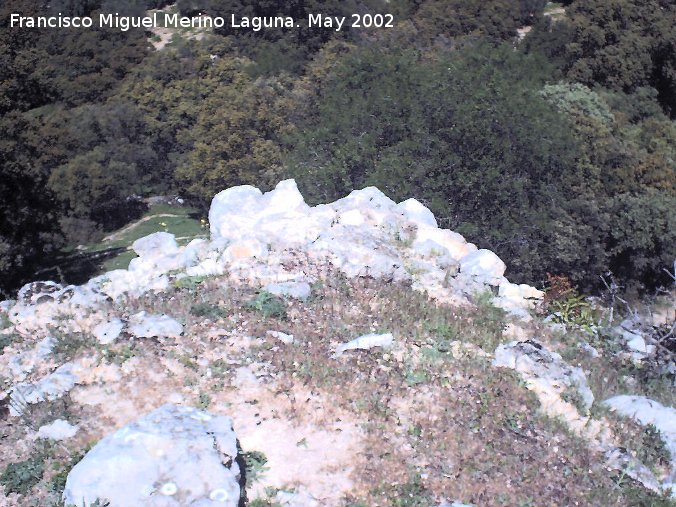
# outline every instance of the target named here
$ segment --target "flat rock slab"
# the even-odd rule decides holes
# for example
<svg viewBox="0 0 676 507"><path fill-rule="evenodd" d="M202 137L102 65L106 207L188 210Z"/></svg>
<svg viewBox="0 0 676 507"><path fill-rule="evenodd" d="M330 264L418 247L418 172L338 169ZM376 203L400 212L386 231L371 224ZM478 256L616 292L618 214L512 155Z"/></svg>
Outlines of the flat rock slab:
<svg viewBox="0 0 676 507"><path fill-rule="evenodd" d="M541 404L541 410L552 417L561 417L575 433L589 435L597 434L601 429L598 422L590 421L588 414L594 400L593 393L589 387L583 370L566 363L559 354L548 350L536 340L529 339L524 341L514 341L498 346L495 351L493 365L497 367L509 368L517 371L525 382L527 388L536 394Z"/></svg>
<svg viewBox="0 0 676 507"><path fill-rule="evenodd" d="M174 319L166 315L149 315L143 311L131 316L128 329L130 334L140 338L160 337L180 337L183 331L182 325Z"/></svg>
<svg viewBox="0 0 676 507"><path fill-rule="evenodd" d="M375 347L381 347L385 348L393 346L394 340L392 333L385 333L383 334L369 334L361 336L343 344L337 345L335 352L334 357L340 357L345 351L354 350L368 350Z"/></svg>
<svg viewBox="0 0 676 507"><path fill-rule="evenodd" d="M51 423L40 427L37 434L37 438L48 439L57 441L71 438L78 432L78 425L72 425L66 421L61 419L57 419Z"/></svg>
<svg viewBox="0 0 676 507"><path fill-rule="evenodd" d="M301 300L307 300L311 294L311 286L306 282L283 282L281 283L272 283L265 286L265 290L275 295L292 297Z"/></svg>
<svg viewBox="0 0 676 507"><path fill-rule="evenodd" d="M10 415L15 416L21 415L27 406L45 401L52 401L61 397L71 390L79 380L77 369L73 363L66 363L36 383L24 383L18 384L11 389L10 394Z"/></svg>
<svg viewBox="0 0 676 507"><path fill-rule="evenodd" d="M115 341L123 331L125 324L120 318L114 318L109 321L101 323L93 329L93 334L100 344L109 344Z"/></svg>
<svg viewBox="0 0 676 507"><path fill-rule="evenodd" d="M651 424L660 432L660 436L664 442L671 456L671 472L669 477L662 485L664 489L672 488L672 497L676 498L676 411L673 407L665 406L656 401L643 396L619 395L605 400L603 404L621 415L632 418L640 424L645 426Z"/></svg>
<svg viewBox="0 0 676 507"><path fill-rule="evenodd" d="M101 440L69 473L63 496L66 505L90 505L98 499L112 507L176 507L183 506L206 507L237 507L240 497L240 469L235 461L237 454L236 437L229 417L211 415L191 407L166 404Z"/></svg>

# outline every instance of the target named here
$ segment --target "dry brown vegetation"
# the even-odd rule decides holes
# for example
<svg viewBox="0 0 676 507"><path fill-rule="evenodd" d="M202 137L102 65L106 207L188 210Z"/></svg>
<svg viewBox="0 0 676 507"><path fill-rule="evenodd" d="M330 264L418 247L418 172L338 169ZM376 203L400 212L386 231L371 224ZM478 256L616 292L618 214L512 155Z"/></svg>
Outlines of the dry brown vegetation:
<svg viewBox="0 0 676 507"><path fill-rule="evenodd" d="M20 418L3 417L0 423L0 469L35 458L43 465L34 484L20 494L7 494L7 505L36 506L59 505L58 497L70 465L95 441L179 393L184 402L233 417L244 451L259 457L260 465L247 485L250 506L274 506L275 481L288 480L284 489L302 489L325 480L322 491L335 490L323 504L348 507L369 506L423 507L454 499L480 506L669 505L668 501L652 496L626 478L610 474L603 466L603 457L590 450L585 442L569 433L563 424L538 413L538 402L513 372L493 368L482 352L491 352L504 338L505 315L480 296L476 308L440 307L407 287L365 279L349 280L332 273L313 286L313 296L308 302L265 298L265 304L277 305L267 312L249 303L261 295L253 288L233 284L223 278L188 281L165 293L127 299L114 305L123 318L140 310L171 315L186 326L181 339L136 339L125 335L109 346L85 344L70 354L90 360L92 375L66 399L36 406ZM34 442L25 436L40 425L59 416L82 426L77 436L62 445ZM391 350L352 351L332 358L334 346L367 332L392 332L397 345ZM534 325L530 331L566 350L560 338ZM266 333L270 329L294 335L294 344L284 344ZM636 426L626 441L650 450ZM303 460L300 471L286 473L284 461ZM592 388L596 390L605 383L592 375ZM242 368L253 373L252 379L240 378Z"/></svg>

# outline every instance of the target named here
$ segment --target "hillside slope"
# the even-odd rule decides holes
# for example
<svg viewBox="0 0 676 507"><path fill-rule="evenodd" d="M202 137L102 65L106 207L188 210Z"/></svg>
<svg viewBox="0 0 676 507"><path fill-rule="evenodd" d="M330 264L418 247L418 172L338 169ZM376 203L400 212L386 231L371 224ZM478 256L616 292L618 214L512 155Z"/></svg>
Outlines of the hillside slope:
<svg viewBox="0 0 676 507"><path fill-rule="evenodd" d="M134 242L135 257L127 270L114 270L77 287L39 281L23 287L16 301L0 302L1 332L0 499L7 505L144 505L433 506L459 502L475 505L670 505L669 490L676 479L673 383L668 374L655 377L621 376L616 363L619 351L587 343L588 335L542 322L534 311L544 294L530 286L512 284L504 277L505 265L495 254L466 242L459 234L438 228L433 214L413 198L398 204L371 187L330 204L308 207L291 179L265 194L250 186L229 188L214 197L209 216L211 236L179 247L171 234L156 233Z"/></svg>

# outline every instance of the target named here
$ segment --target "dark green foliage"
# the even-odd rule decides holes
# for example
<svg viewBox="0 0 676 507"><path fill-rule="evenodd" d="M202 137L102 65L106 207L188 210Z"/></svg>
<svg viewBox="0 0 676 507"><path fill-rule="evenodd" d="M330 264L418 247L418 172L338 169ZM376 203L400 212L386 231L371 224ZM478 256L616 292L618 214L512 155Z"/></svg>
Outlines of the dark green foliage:
<svg viewBox="0 0 676 507"><path fill-rule="evenodd" d="M255 75L269 75L285 71L293 73L299 73L312 54L333 37L343 37L350 27L345 27L341 33L328 29L308 28L308 14L322 13L327 16L346 16L359 11L358 7L365 3L354 0L338 2L331 0L305 0L301 1L265 0L179 0L178 7L184 13L206 12L212 15L229 18L232 13L236 16L261 17L290 16L299 27L295 29L281 28L272 28L255 31L249 29L233 28L228 24L216 31L221 35L232 37L234 44L241 52L252 60L251 72ZM374 1L375 4L386 5L383 1Z"/></svg>
<svg viewBox="0 0 676 507"><path fill-rule="evenodd" d="M432 505L434 502L431 494L425 487L419 473L412 473L408 481L402 484L392 486L388 485L381 486L375 490L376 494L381 495L391 501L391 505L395 507L422 507Z"/></svg>
<svg viewBox="0 0 676 507"><path fill-rule="evenodd" d="M670 463L671 455L665 443L659 430L652 424L648 424L643 431L641 436L643 445L639 447L639 459L650 466L659 465L664 465Z"/></svg>
<svg viewBox="0 0 676 507"><path fill-rule="evenodd" d="M676 110L676 44L673 31L676 23L676 3L657 0L575 0L567 9L565 19L553 22L545 19L538 22L526 45L527 50L542 51L551 59L558 63L569 79L591 86L599 85L618 91L633 93L643 87L650 86L657 90L659 100L665 110L673 115Z"/></svg>
<svg viewBox="0 0 676 507"><path fill-rule="evenodd" d="M262 475L266 469L265 465L268 460L264 453L258 451L242 452L242 456L246 466L246 475L247 483L250 484Z"/></svg>
<svg viewBox="0 0 676 507"><path fill-rule="evenodd" d="M9 464L0 477L0 483L4 486L6 493L17 493L23 495L27 494L33 486L37 484L42 478L44 471L44 457L40 455L36 455L24 461Z"/></svg>
<svg viewBox="0 0 676 507"><path fill-rule="evenodd" d="M56 93L48 76L40 66L49 57L44 48L38 46L35 41L39 39L40 31L36 29L14 30L9 30L10 17L11 13L21 12L27 15L40 13L45 6L45 2L30 0L13 0L0 2L0 115L12 110L25 110L46 104L53 100Z"/></svg>
<svg viewBox="0 0 676 507"><path fill-rule="evenodd" d="M598 209L588 200L594 188L584 168L576 166L579 150L568 123L539 94L547 67L537 58L524 58L507 47L497 49L486 45L465 50L428 64L413 53L388 54L367 50L357 52L334 70L321 90L318 111L306 120L291 163L304 191L315 201L325 202L362 186L375 185L397 201L415 194L441 218L441 224L496 252L509 263L511 276L523 280L536 280L548 270L574 273L577 279L604 267L602 249L595 238L601 217Z"/></svg>
<svg viewBox="0 0 676 507"><path fill-rule="evenodd" d="M618 195L611 199L609 212L610 220L609 234L610 238L610 253L613 257L611 268L616 274L626 280L638 280L663 279L667 282L668 276L661 270L670 268L675 259L676 231L676 195L652 189L647 189L642 192L634 194L627 193Z"/></svg>
<svg viewBox="0 0 676 507"><path fill-rule="evenodd" d="M266 291L260 291L255 298L251 299L247 304L247 307L260 313L267 318L273 318L286 319L286 304L283 299Z"/></svg>
<svg viewBox="0 0 676 507"><path fill-rule="evenodd" d="M496 41L508 40L516 36L516 29L527 24L531 24L542 12L547 0L489 0L481 2L469 2L465 0L427 0L421 3L413 17L416 26L423 37L429 41L433 41L438 38L447 39L462 36L483 36Z"/></svg>
<svg viewBox="0 0 676 507"><path fill-rule="evenodd" d="M0 7L0 290L6 293L26 281L62 247L84 244L138 216L141 207L135 196L179 192L205 209L214 193L232 185L251 184L267 190L287 172L297 177L311 200L326 202L364 185L377 185L396 200L416 196L435 212L441 225L459 231L481 246L493 249L509 264L511 278L536 284L546 272L566 273L577 283L592 286L606 270L649 287L669 281L661 274L672 256L673 198L676 192L676 130L670 117L676 109L676 49L675 44L676 4L662 0L565 1L565 16L542 16L545 0L369 0L329 1L178 0L178 9L185 15L290 16L301 25L298 29L239 30L228 27L198 42L180 37L168 49L153 51L143 30L8 29L9 14L95 16L101 11L132 15L169 5L169 0L4 0ZM308 29L309 12L332 16L390 12L396 17L394 29ZM533 24L532 33L513 51L516 28Z"/></svg>
<svg viewBox="0 0 676 507"><path fill-rule="evenodd" d="M26 15L47 15L51 4L43 1L9 0L0 5L0 90L0 182L0 292L8 291L30 278L32 270L62 246L61 230L80 232L76 240L83 239L83 231L95 232L100 225L104 228L124 222L131 208L126 201L128 187L116 185L128 180L130 160L119 160L112 165L97 153L84 155L86 148L78 145L79 138L92 132L88 125L68 125L73 118L50 105L58 101L70 105L103 100L109 95L131 67L140 63L148 49L142 32L103 30L29 29L7 28L10 13L16 12ZM52 8L63 8L65 13L86 14L98 6L96 2L66 1L52 4ZM58 182L54 188L46 188L50 175L58 164L72 164L51 180ZM115 152L124 144L119 137L108 145L108 153ZM93 175L84 168L95 161ZM63 197L64 207L56 197Z"/></svg>
<svg viewBox="0 0 676 507"><path fill-rule="evenodd" d="M17 286L28 279L33 268L41 259L49 256L62 244L60 236L56 205L53 195L45 189L46 179L45 173L37 169L31 159L34 152L32 135L34 131L31 125L20 113L13 112L0 117L0 294L12 287Z"/></svg>
<svg viewBox="0 0 676 507"><path fill-rule="evenodd" d="M637 92L637 102L631 106L627 103L632 99L620 93L599 94L580 84L561 84L544 87L542 95L573 121L573 129L582 149L577 165L587 168L588 173L596 175L596 187L590 177L579 182L592 192L589 199L594 199L607 218L598 232L603 233L605 254L609 261L608 267L619 277L634 284L641 282L649 286L669 282L668 276L662 269L670 267L674 257L674 223L676 215L676 130L672 121L648 105L648 97L653 96L647 88ZM608 102L622 108L619 112L612 111Z"/></svg>
<svg viewBox="0 0 676 507"><path fill-rule="evenodd" d="M227 310L217 305L204 302L205 303L197 303L192 305L190 309L190 313L198 317L204 317L214 319L224 318L228 316Z"/></svg>

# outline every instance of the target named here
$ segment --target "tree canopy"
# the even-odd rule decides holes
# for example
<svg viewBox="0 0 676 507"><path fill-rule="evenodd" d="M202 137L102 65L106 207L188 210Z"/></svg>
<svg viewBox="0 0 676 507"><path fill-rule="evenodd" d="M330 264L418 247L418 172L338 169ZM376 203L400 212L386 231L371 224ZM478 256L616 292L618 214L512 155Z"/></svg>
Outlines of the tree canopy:
<svg viewBox="0 0 676 507"><path fill-rule="evenodd" d="M507 262L511 279L537 284L549 273L565 274L585 288L594 289L601 274L610 271L627 283L648 289L669 281L665 271L675 256L673 234L676 209L676 37L676 3L664 0L569 0L553 15L546 1L374 0L327 1L179 0L175 6L166 0L5 0L0 7L0 291L15 288L60 249L87 243L137 216L139 197L176 191L204 211L215 193L231 185L252 184L267 189L282 177L295 176L311 202L325 202L367 185L376 185L394 199L416 197L432 209L443 226L459 231L471 241L495 251ZM175 30L167 46L154 49L155 36L142 30L8 29L9 14L93 16L102 11L133 15L164 7L186 15L291 16L299 26L297 30L269 29L254 32L226 27L209 34ZM322 30L307 27L307 15L318 12L331 16L392 12L395 28ZM530 33L518 43L517 30L530 26Z"/></svg>

